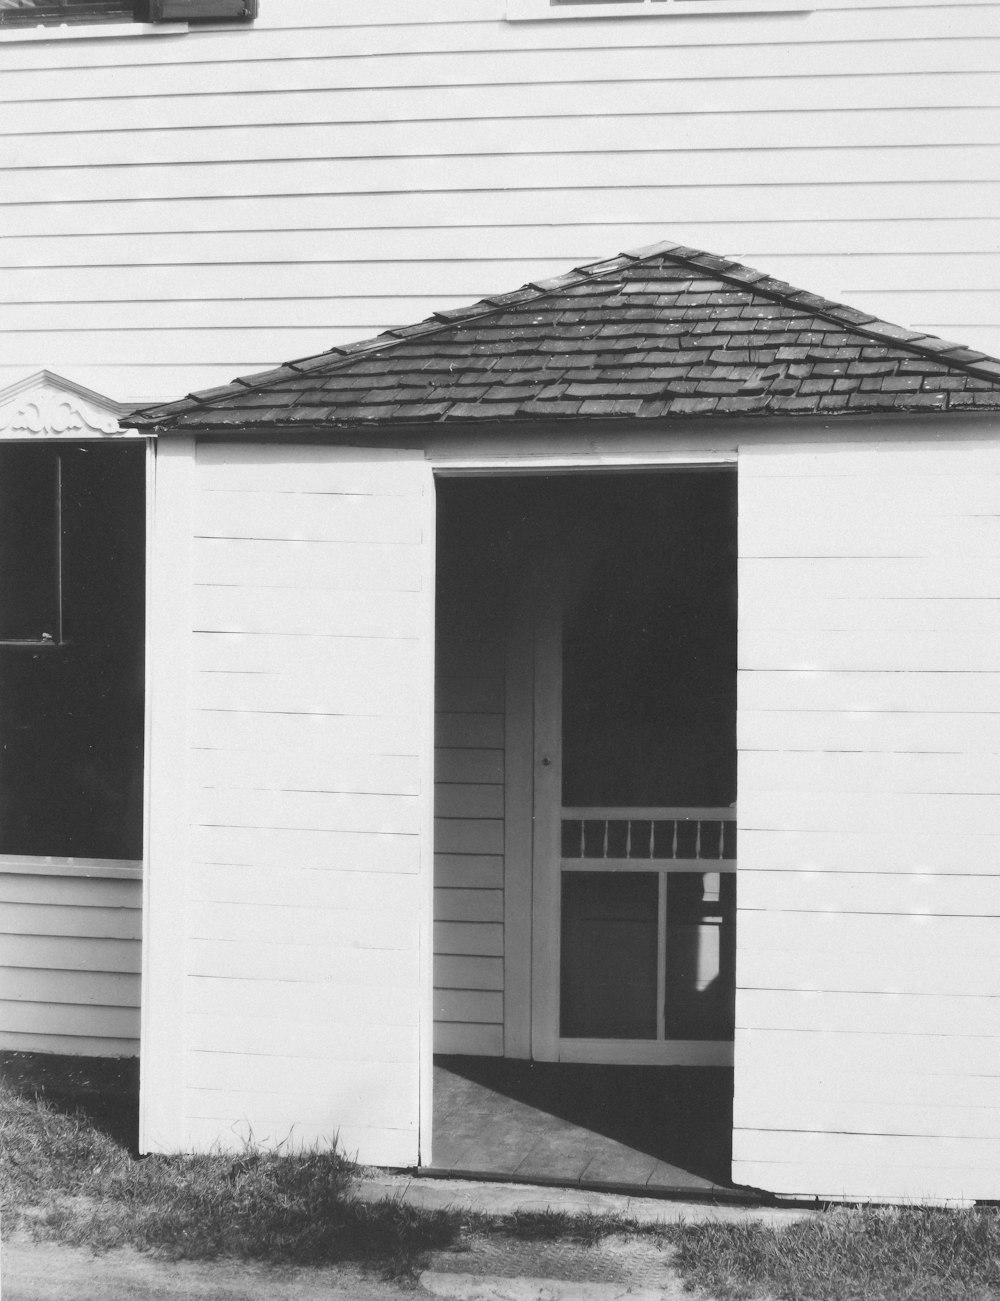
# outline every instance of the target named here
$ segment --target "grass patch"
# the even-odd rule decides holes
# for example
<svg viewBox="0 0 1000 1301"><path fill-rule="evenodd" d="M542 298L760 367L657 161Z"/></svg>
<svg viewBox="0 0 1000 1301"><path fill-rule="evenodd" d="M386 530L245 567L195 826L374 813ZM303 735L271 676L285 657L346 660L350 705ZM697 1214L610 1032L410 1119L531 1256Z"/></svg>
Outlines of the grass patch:
<svg viewBox="0 0 1000 1301"><path fill-rule="evenodd" d="M675 1263L687 1279L723 1301L740 1301L768 1297L781 1301L993 1301L1000 1296L1000 1216L994 1208L953 1209L899 1208L839 1209L786 1225L772 1226L762 1221L686 1224L677 1235Z"/></svg>
<svg viewBox="0 0 1000 1301"><path fill-rule="evenodd" d="M369 1205L349 1198L355 1169L337 1153L317 1152L296 1155L250 1150L241 1156L216 1154L188 1157L137 1157L125 1144L103 1132L82 1112L66 1114L40 1096L29 1097L7 1083L0 1085L0 1208L6 1233L17 1231L99 1251L126 1245L178 1259L236 1258L277 1263L324 1264L348 1261L403 1274L417 1267L427 1251L452 1246L461 1228L461 1216L445 1212L426 1213L392 1202Z"/></svg>
<svg viewBox="0 0 1000 1301"><path fill-rule="evenodd" d="M763 1219L650 1226L623 1217L536 1212L503 1216L420 1210L391 1201L374 1204L352 1200L356 1169L336 1153L285 1154L248 1149L244 1154L138 1158L134 1148L134 1074L106 1075L112 1067L34 1063L0 1057L0 1198L5 1234L17 1230L97 1251L125 1245L176 1259L232 1258L273 1263L318 1264L351 1263L395 1276L413 1275L435 1250L460 1250L479 1238L526 1241L568 1241L592 1247L608 1236L649 1239L672 1251L672 1263L689 1283L724 1301L1000 1301L1000 1211L994 1208L955 1210L918 1208L838 1210L775 1226Z"/></svg>
<svg viewBox="0 0 1000 1301"><path fill-rule="evenodd" d="M619 1217L537 1212L498 1216L446 1210L426 1211L393 1201L371 1203L352 1200L351 1189L359 1173L337 1152L286 1154L248 1149L242 1154L137 1157L129 1107L134 1081L128 1072L116 1075L69 1061L62 1072L52 1063L0 1059L5 1077L0 1082L0 1203L5 1233L16 1231L97 1251L127 1246L171 1259L237 1259L303 1265L348 1262L398 1277L414 1274L435 1250L460 1250L478 1236L523 1241L572 1241L589 1247L608 1235L660 1233ZM119 1093L127 1105L123 1110L113 1105Z"/></svg>

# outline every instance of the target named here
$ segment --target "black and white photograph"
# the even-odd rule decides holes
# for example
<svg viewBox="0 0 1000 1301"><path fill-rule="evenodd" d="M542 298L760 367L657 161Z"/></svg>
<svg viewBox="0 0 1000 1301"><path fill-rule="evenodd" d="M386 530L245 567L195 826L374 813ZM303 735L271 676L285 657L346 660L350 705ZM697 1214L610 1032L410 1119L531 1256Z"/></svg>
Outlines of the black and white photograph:
<svg viewBox="0 0 1000 1301"><path fill-rule="evenodd" d="M0 0L0 1299L31 1301L1000 1301L1000 0Z"/></svg>

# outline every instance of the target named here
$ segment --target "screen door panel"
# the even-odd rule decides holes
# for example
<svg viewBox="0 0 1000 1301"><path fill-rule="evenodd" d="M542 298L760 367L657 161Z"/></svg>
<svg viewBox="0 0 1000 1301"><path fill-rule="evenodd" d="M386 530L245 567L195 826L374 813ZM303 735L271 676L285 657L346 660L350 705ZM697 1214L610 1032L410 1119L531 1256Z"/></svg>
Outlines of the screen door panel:
<svg viewBox="0 0 1000 1301"><path fill-rule="evenodd" d="M563 808L562 813L560 992L560 1037L564 1039L725 1040L733 1035L735 976L735 811L731 809L637 809Z"/></svg>
<svg viewBox="0 0 1000 1301"><path fill-rule="evenodd" d="M536 665L553 693L549 740L540 763L555 767L544 790L557 797L558 881L552 902L558 907L557 1039L559 1057L580 1060L714 1061L709 1047L732 1039L735 959L735 620L731 485L714 476L652 476L611 485L602 510L587 517L592 530L604 526L601 544L577 545L563 556L558 590L550 587L545 615L547 649ZM577 539L586 530L574 520Z"/></svg>
<svg viewBox="0 0 1000 1301"><path fill-rule="evenodd" d="M561 936L560 1037L630 1039L656 1038L659 930L658 879L637 873L563 871L561 883Z"/></svg>

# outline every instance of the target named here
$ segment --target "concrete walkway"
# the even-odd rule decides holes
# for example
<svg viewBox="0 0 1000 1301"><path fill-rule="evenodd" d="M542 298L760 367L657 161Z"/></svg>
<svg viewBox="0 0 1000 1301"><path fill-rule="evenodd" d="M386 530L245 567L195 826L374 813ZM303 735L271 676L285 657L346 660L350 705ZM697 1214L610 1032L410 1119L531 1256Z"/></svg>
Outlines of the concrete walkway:
<svg viewBox="0 0 1000 1301"><path fill-rule="evenodd" d="M596 1191L578 1188L554 1187L515 1183L417 1177L407 1174L373 1173L358 1185L355 1195L364 1201L378 1201L391 1198L419 1208L473 1211L500 1216L523 1212L556 1211L568 1214L621 1215L644 1224L668 1224L685 1222L762 1220L774 1224L791 1223L814 1213L800 1208L742 1206L728 1203L711 1204L701 1200L666 1199Z"/></svg>
<svg viewBox="0 0 1000 1301"><path fill-rule="evenodd" d="M4 1301L141 1301L427 1301L431 1296L455 1301L623 1301L699 1301L674 1278L666 1278L655 1288L624 1288L618 1284L567 1282L561 1280L503 1277L426 1271L414 1282L387 1282L348 1267L313 1269L280 1269L227 1262L164 1262L129 1251L113 1251L96 1257L87 1252L53 1244L5 1243L0 1258L0 1284Z"/></svg>
<svg viewBox="0 0 1000 1301"><path fill-rule="evenodd" d="M580 1282L545 1279L487 1277L462 1274L432 1274L428 1272L419 1277L422 1289L434 1296L459 1301L699 1301L698 1295L684 1289L679 1280L671 1278L654 1288L623 1286L617 1284Z"/></svg>
<svg viewBox="0 0 1000 1301"><path fill-rule="evenodd" d="M540 1242L472 1236L461 1252L437 1252L420 1278L421 1286L434 1296L471 1301L677 1301L698 1301L698 1294L687 1291L672 1262L673 1251L654 1241L611 1236L589 1246L563 1241ZM522 1212L560 1212L568 1215L621 1216L647 1225L759 1219L772 1224L792 1223L811 1213L794 1208L755 1208L599 1192L576 1188L543 1187L500 1182L416 1178L406 1175L379 1174L366 1179L356 1194L368 1202L391 1198L415 1207L478 1212L500 1217Z"/></svg>

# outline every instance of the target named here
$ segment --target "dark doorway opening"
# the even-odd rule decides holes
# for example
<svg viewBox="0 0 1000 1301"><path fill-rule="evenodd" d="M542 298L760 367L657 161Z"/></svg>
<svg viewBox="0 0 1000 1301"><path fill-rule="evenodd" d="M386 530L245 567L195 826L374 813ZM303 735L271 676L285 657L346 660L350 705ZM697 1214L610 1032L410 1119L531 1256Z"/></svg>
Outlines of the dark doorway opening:
<svg viewBox="0 0 1000 1301"><path fill-rule="evenodd" d="M563 1183L713 1194L730 1186L736 882L736 481L725 469L681 468L667 471L515 476L443 481L439 484L435 995L435 1166L465 1173Z"/></svg>

